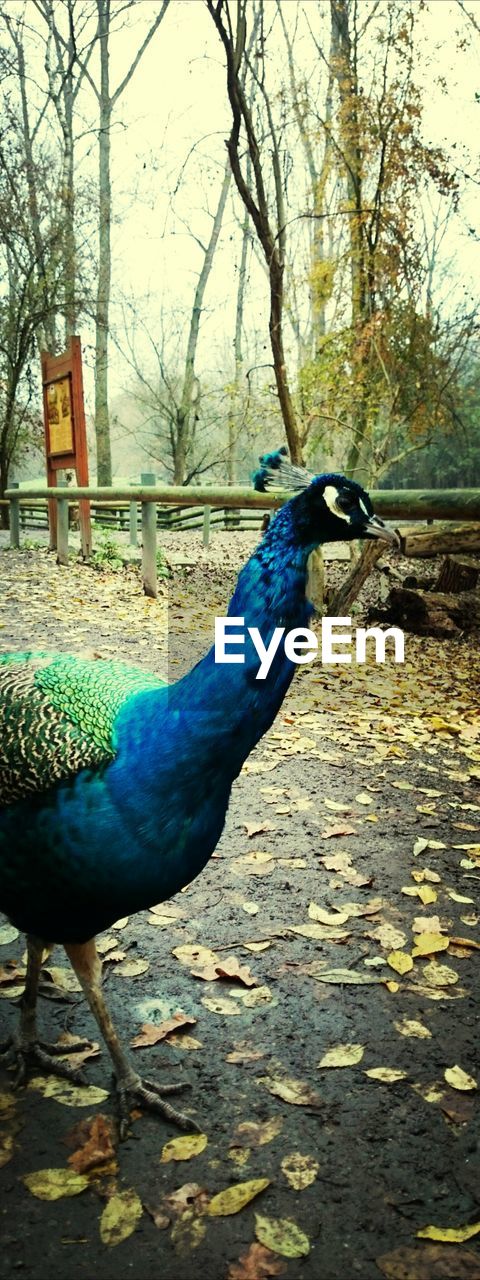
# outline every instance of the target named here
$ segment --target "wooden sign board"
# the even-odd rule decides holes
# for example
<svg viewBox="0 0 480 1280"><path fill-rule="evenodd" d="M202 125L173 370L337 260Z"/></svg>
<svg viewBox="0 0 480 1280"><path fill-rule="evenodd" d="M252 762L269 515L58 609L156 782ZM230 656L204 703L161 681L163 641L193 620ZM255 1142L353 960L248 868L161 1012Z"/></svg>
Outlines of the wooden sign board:
<svg viewBox="0 0 480 1280"><path fill-rule="evenodd" d="M72 336L67 351L57 356L52 356L43 351L41 355L47 478L48 486L57 486L58 472L74 470L78 486L88 486L89 480L80 337ZM90 502L83 498L79 503L79 515L83 555L88 556L91 551ZM57 505L53 499L49 504L51 539L51 545L56 547Z"/></svg>

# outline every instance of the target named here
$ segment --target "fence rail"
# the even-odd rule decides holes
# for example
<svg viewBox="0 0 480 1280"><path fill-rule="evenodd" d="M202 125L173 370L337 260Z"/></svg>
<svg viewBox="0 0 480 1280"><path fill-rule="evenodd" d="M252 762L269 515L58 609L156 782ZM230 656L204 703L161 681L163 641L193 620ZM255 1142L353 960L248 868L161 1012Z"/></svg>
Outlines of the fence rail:
<svg viewBox="0 0 480 1280"><path fill-rule="evenodd" d="M170 515L167 527L173 527L169 509L182 509L182 524L187 518L185 509L193 510L191 519L202 523L204 542L207 546L212 518L217 521L216 510L223 510L225 520L250 519L252 514L275 510L285 503L291 495L282 491L266 494L257 493L248 488L203 486L179 487L140 484L128 487L46 487L22 491L17 488L7 490L5 496L9 504L10 539L12 548L20 545L21 510L35 501L53 499L58 503L57 555L60 563L68 564L69 505L87 497L98 511L124 511L127 526L127 507L131 541L136 541L138 525L138 504L141 508L143 586L147 595L157 596L156 536L158 519L162 520L162 510ZM370 492L377 515L400 520L480 520L480 488L433 490L384 490ZM201 507L201 517L194 509Z"/></svg>

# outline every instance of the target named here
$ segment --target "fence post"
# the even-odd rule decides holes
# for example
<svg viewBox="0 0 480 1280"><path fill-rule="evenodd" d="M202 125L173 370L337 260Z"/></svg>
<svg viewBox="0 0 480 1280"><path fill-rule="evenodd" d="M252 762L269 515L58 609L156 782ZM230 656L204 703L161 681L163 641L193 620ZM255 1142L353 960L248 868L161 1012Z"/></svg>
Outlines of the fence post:
<svg viewBox="0 0 480 1280"><path fill-rule="evenodd" d="M58 499L57 516L57 563L63 565L68 565L68 559L69 557L68 548L69 517L68 496ZM67 489L66 480L58 480L58 487Z"/></svg>
<svg viewBox="0 0 480 1280"><path fill-rule="evenodd" d="M203 544L205 548L209 546L210 528L211 506L205 505L203 509Z"/></svg>
<svg viewBox="0 0 480 1280"><path fill-rule="evenodd" d="M9 510L10 542L11 549L19 549L20 545L20 509L19 498L10 499ZM10 488L19 489L19 482L12 482Z"/></svg>
<svg viewBox="0 0 480 1280"><path fill-rule="evenodd" d="M129 505L129 542L132 547L137 547L138 543L138 539L137 535L138 529L138 503L132 500Z"/></svg>
<svg viewBox="0 0 480 1280"><path fill-rule="evenodd" d="M150 597L157 598L157 587L156 540L156 502L142 502L141 510L142 524L142 572L144 593ZM141 473L141 486L156 485L156 477L154 473Z"/></svg>

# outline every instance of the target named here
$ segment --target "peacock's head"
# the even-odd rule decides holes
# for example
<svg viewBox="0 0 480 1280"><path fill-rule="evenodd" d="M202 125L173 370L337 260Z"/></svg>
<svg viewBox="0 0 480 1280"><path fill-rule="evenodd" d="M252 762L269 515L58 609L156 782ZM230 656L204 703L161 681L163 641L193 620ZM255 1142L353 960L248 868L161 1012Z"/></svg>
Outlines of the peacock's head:
<svg viewBox="0 0 480 1280"><path fill-rule="evenodd" d="M303 468L291 465L285 457L287 451L283 448L260 458L260 470L254 475L254 487L261 492L276 489L284 489L299 493L295 501L298 506L297 516L307 535L322 542L361 539L381 539L399 548L401 544L397 531L385 524L375 513L368 493L356 482L336 473L315 475Z"/></svg>

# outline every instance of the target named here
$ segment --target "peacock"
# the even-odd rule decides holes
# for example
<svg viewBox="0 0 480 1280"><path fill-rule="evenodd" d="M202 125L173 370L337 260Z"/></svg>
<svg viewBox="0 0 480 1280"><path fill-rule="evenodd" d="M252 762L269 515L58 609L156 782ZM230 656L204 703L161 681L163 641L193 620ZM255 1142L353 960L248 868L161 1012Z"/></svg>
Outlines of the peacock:
<svg viewBox="0 0 480 1280"><path fill-rule="evenodd" d="M398 535L375 516L369 496L357 483L338 474L315 475L291 466L280 451L262 458L255 488L286 488L296 493L277 513L256 550L241 571L227 616L245 621L244 661L217 662L215 646L177 683L165 684L156 676L122 663L40 651L3 654L0 658L0 910L27 936L27 968L18 1032L4 1048L22 1082L32 1064L44 1071L76 1077L72 1066L58 1059L59 1048L40 1041L36 1021L38 981L45 948L62 943L112 1058L121 1137L127 1133L131 1106L153 1110L183 1128L197 1128L191 1118L171 1105L169 1095L186 1086L142 1079L129 1061L116 1032L101 989L101 966L94 937L119 919L170 898L198 875L215 849L223 829L232 786L250 752L273 723L292 680L296 665L279 645L265 679L258 679L258 654L247 627L258 628L266 646L276 627L306 628L314 610L306 595L307 560L320 543L375 537L398 544Z"/></svg>

